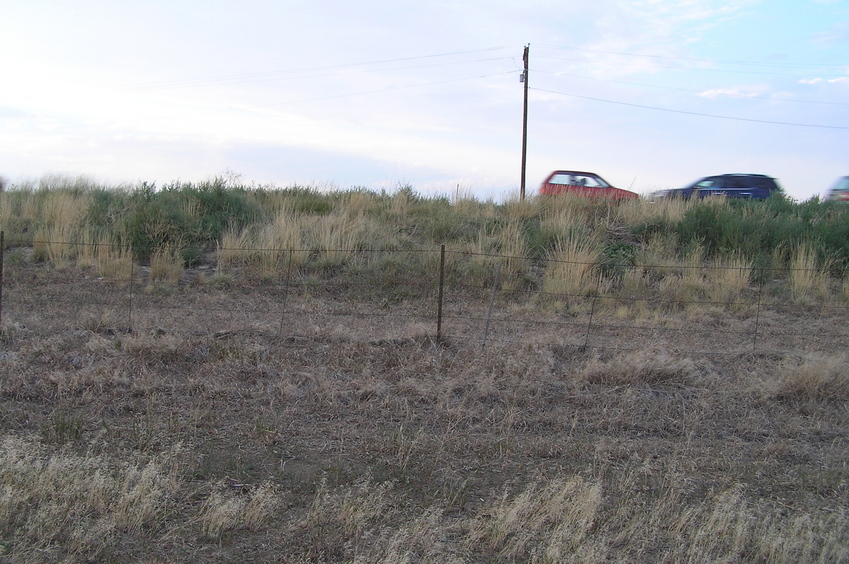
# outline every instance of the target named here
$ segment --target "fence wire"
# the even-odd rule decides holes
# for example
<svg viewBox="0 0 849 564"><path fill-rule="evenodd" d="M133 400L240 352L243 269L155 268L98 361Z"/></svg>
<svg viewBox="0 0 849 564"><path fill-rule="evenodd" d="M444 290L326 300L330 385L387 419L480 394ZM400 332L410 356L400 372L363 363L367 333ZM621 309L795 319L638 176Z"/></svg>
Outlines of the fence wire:
<svg viewBox="0 0 849 564"><path fill-rule="evenodd" d="M341 338L377 341L412 338L435 338L459 346L555 344L585 350L630 351L660 348L689 353L731 355L772 352L845 350L849 342L849 310L842 287L833 279L834 291L828 296L793 295L786 284L748 283L719 299L712 297L709 283L715 272L736 268L719 266L629 265L607 279L598 273L598 264L480 253L422 250L315 250L228 249L228 262L179 270L179 278L170 280L157 273L154 265L132 263L123 271L103 273L96 263L37 263L26 258L27 248L3 251L0 273L0 304L3 323L52 331L87 330L109 334L126 333L224 335L234 332L255 332L290 340L305 338ZM552 282L555 261L590 273L592 283L581 284L573 271ZM264 253L285 257L269 269L245 259ZM651 273L634 276L639 288L627 288L627 273ZM774 280L785 272L758 273L761 280ZM416 255L416 263L407 270L405 260ZM523 264L523 269L501 268L508 264Z"/></svg>

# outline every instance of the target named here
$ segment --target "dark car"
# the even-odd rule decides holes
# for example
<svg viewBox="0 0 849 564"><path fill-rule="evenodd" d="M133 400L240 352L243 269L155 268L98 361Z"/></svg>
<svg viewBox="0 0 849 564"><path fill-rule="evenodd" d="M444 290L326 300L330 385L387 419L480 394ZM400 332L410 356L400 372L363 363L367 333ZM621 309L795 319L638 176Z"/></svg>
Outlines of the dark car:
<svg viewBox="0 0 849 564"><path fill-rule="evenodd" d="M712 196L724 196L730 198L757 199L765 199L776 193L782 193L782 189L774 178L760 174L723 174L703 178L683 188L665 190L652 195L656 198L666 198L677 197L686 199L693 198L704 198Z"/></svg>
<svg viewBox="0 0 849 564"><path fill-rule="evenodd" d="M827 196L827 200L832 201L838 201L845 202L849 201L849 175L844 177L841 177L829 191Z"/></svg>
<svg viewBox="0 0 849 564"><path fill-rule="evenodd" d="M639 199L639 194L623 189L615 188L595 173L579 171L560 170L550 174L542 184L540 190L541 195L550 196L568 194L593 199L617 200L632 199Z"/></svg>

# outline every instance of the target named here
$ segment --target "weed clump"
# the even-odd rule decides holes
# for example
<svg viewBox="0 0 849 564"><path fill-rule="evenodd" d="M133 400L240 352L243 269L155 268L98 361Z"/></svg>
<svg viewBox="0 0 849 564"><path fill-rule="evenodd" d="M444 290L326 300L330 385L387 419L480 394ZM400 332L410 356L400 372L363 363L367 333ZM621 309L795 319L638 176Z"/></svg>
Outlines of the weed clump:
<svg viewBox="0 0 849 564"><path fill-rule="evenodd" d="M763 395L765 399L796 403L842 403L849 400L849 371L846 356L818 356L804 359L801 363L788 365L783 368L776 379L764 384Z"/></svg>
<svg viewBox="0 0 849 564"><path fill-rule="evenodd" d="M698 368L691 359L674 356L667 351L643 350L610 359L604 360L596 356L589 361L579 376L579 380L590 384L607 385L647 385L670 384L687 384L693 381L698 375Z"/></svg>

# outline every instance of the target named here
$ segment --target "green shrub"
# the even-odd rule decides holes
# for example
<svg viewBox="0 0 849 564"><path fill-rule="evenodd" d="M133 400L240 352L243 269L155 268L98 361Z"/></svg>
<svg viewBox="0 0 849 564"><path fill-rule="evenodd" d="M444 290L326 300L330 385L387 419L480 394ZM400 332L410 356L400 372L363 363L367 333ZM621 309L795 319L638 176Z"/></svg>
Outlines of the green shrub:
<svg viewBox="0 0 849 564"><path fill-rule="evenodd" d="M814 199L801 203L795 203L778 195L764 201L731 200L725 201L702 201L688 210L680 221L670 221L658 218L633 227L632 231L645 245L655 233L673 232L677 241L677 250L680 255L693 244L701 245L707 259L721 258L737 254L752 259L755 270L775 267L774 258L780 255L786 269L790 256L780 250L794 248L804 243L814 250L822 263L832 265L832 275L841 275L849 265L849 210L846 206Z"/></svg>

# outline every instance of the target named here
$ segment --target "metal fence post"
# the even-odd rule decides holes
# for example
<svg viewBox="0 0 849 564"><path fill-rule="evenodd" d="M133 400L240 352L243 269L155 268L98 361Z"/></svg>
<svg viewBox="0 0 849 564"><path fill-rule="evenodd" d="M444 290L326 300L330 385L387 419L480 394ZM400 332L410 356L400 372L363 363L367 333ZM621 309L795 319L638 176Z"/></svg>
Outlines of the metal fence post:
<svg viewBox="0 0 849 564"><path fill-rule="evenodd" d="M278 329L278 337L282 337L284 321L285 319L286 308L288 297L290 290L290 283L292 270L294 249L290 249L288 253L288 261L284 291L283 303L281 304L280 319L280 323Z"/></svg>
<svg viewBox="0 0 849 564"><path fill-rule="evenodd" d="M2 310L3 278L4 266L5 244L4 231L0 231L0 323L2 323Z"/></svg>
<svg viewBox="0 0 849 564"><path fill-rule="evenodd" d="M762 296L764 284L764 279L765 273L763 269L762 269L760 278L760 282L758 294L758 298L756 312L755 326L753 334L753 344L752 353L756 352L757 340L759 328L759 320L761 305Z"/></svg>
<svg viewBox="0 0 849 564"><path fill-rule="evenodd" d="M597 279L596 291L594 292L589 319L587 325L584 344L582 348L585 350L587 348L591 332L591 329L596 303L600 289L601 275Z"/></svg>
<svg viewBox="0 0 849 564"><path fill-rule="evenodd" d="M134 260L131 254L130 261L130 265L129 286L128 288L129 292L128 299L129 297L128 318L128 325L127 329L128 333L133 333L133 294L134 286L133 288L134 270Z"/></svg>
<svg viewBox="0 0 849 564"><path fill-rule="evenodd" d="M438 295L437 324L437 331L436 336L437 342L442 342L442 314L443 308L444 286L445 262L445 245L442 243L440 250L439 280Z"/></svg>
<svg viewBox="0 0 849 564"><path fill-rule="evenodd" d="M481 349L484 350L487 339L490 322L499 279L502 266L502 263L499 263L496 272L492 290L491 297L488 310L486 319L485 328Z"/></svg>

